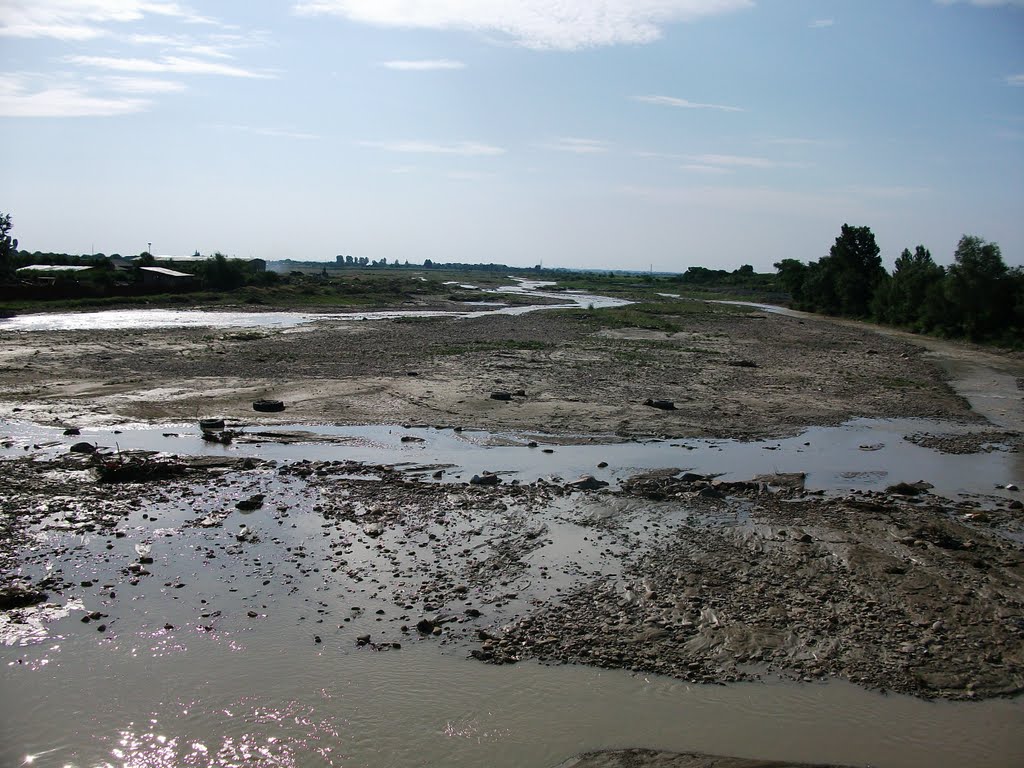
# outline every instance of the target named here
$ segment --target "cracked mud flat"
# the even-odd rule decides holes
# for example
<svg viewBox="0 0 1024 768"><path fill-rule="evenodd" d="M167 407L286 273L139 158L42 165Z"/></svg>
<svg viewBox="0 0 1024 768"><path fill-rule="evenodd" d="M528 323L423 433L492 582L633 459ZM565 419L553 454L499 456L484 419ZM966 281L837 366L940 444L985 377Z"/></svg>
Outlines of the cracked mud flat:
<svg viewBox="0 0 1024 768"><path fill-rule="evenodd" d="M422 461L413 467L369 462L218 457L183 458L184 475L153 483L98 483L90 457L65 452L76 436L2 461L4 599L14 601L0 616L6 689L33 701L33 684L76 698L101 690L113 701L133 697L115 685L142 686L154 669L177 670L179 657L213 680L236 663L226 653L253 660L251 688L283 666L280 649L321 667L331 681L419 664L440 677L449 657L462 664L437 694L428 686L410 695L433 706L501 669L532 676L537 661L604 670L628 669L693 683L725 683L760 702L788 733L788 680L808 691L836 691L834 680L926 699L977 700L929 715L937 730L925 743L879 738L897 746L880 756L855 745L794 752L811 733L794 729L793 746L725 738L715 751L802 760L906 765L968 760L997 766L1023 754L1020 700L976 702L1018 693L1024 683L1024 525L1017 492L985 489L960 497L915 490L820 494L792 475L723 480L687 473L676 457L665 471L636 471L619 487L585 490L557 478L482 486L455 482L453 468ZM782 408L783 380L796 371L764 372L768 360L824 360L835 341L857 337L814 326L809 340L786 340L763 352L756 370L700 362L699 408L663 413L625 403L609 405L650 432L784 434L803 424L868 414L925 413L963 422L956 431L909 434L911 441L956 455L975 448L1013 455L1020 445L1016 428L994 428L970 412L924 355L860 331L861 362L876 376L901 364L927 384L901 400L890 391L854 397L854 374L812 373L823 390ZM176 735L173 748L106 701L64 743L45 728L33 739L33 708L4 707L8 763L53 748L57 759L99 765L105 759L173 764L282 764L365 765L410 764L408 743L389 742L406 759L390 762L325 714L330 706L305 694L291 701L231 699L222 711L248 710L243 731L213 741L216 761L189 747L194 727L174 719L174 707L200 710L213 729L234 729L207 700L173 698L150 716ZM95 400L89 389L90 353L84 352L80 393L68 398L68 383L28 414L115 420L158 414L185 419L195 402L149 371L118 343L138 339L162 370L154 336L129 334L106 342L115 353L103 363L128 367L165 399ZM562 362L538 402L594 376L596 383L574 407L597 423L598 398L631 396L640 385L659 395L682 370L680 340L658 339L644 378L610 383L558 345L539 351ZM443 355L414 378L376 358L382 391L465 364L457 389L513 388L526 375L494 351ZM488 403L486 395L458 404L450 419L546 426L531 403ZM457 718L445 726L446 739L474 738L493 749L509 736ZM281 718L305 723L262 751L250 740ZM589 337L595 357L635 343L636 332ZM535 318L513 328L528 342L566 329ZM879 718L867 732L881 734L902 697L871 698ZM698 321L736 332L772 320L725 316ZM754 403L745 420L720 406L742 398ZM402 703L388 698L395 733L403 731ZM650 737L643 743L686 751L708 743L657 743ZM983 743L971 742L957 723L969 721ZM357 394L353 414L364 417L373 411ZM831 733L842 714L812 726ZM239 394L227 386L216 401L230 404ZM235 349L232 366L257 365ZM429 728L415 733L423 749L433 738ZM571 749L534 764L555 765ZM172 344L199 343L176 331ZM322 362L323 376L346 359ZM165 681L164 701L181 687ZM700 389L713 379L723 394ZM595 739L581 746L617 746Z"/></svg>

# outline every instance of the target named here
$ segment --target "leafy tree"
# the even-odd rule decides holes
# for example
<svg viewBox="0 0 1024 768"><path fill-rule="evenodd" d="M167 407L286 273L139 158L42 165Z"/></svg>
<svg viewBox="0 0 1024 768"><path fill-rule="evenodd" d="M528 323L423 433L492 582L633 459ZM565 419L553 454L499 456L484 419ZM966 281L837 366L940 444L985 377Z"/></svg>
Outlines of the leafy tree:
<svg viewBox="0 0 1024 768"><path fill-rule="evenodd" d="M18 240L11 238L10 233L13 225L11 215L0 213L0 276L5 276L13 271L13 262L15 254L18 248Z"/></svg>
<svg viewBox="0 0 1024 768"><path fill-rule="evenodd" d="M945 270L934 262L928 249L919 244L912 253L906 248L897 259L885 303L885 312L875 314L881 319L897 325L911 325L928 331L940 319L928 315L928 294L936 284L941 284L945 276ZM877 295L876 304L880 302Z"/></svg>
<svg viewBox="0 0 1024 768"><path fill-rule="evenodd" d="M797 306L802 306L804 301L804 286L809 270L808 266L796 259L788 258L774 264L774 268L778 271L780 281L783 287L790 295Z"/></svg>
<svg viewBox="0 0 1024 768"><path fill-rule="evenodd" d="M232 290L244 284L246 279L242 262L235 259L229 259L217 251L213 258L203 264L205 281L208 288L215 290Z"/></svg>
<svg viewBox="0 0 1024 768"><path fill-rule="evenodd" d="M959 331L973 339L983 339L1005 330L1013 314L1011 299L1012 287L1009 272L997 244L989 243L978 237L965 235L960 240L954 256L954 264L950 266L946 286L947 296L954 307Z"/></svg>
<svg viewBox="0 0 1024 768"><path fill-rule="evenodd" d="M880 250L869 227L854 227L844 224L841 233L830 250L830 254L820 262L824 270L823 280L830 282L839 314L860 317L868 315L873 292L885 274L880 255Z"/></svg>

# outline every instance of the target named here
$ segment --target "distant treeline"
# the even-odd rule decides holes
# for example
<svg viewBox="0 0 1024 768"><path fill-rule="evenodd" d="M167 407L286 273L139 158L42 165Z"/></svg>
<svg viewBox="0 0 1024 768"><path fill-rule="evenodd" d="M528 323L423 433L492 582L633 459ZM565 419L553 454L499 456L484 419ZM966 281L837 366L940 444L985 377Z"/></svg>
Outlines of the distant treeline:
<svg viewBox="0 0 1024 768"><path fill-rule="evenodd" d="M869 228L844 225L828 255L808 264L789 258L775 264L780 281L791 296L794 308L840 316L870 319L920 332L1016 345L1024 343L1024 269L1007 267L998 245L975 236L963 235L956 248L953 262L947 269L935 263L928 249L919 244L912 252L906 248L897 259L892 273L885 271L873 233Z"/></svg>

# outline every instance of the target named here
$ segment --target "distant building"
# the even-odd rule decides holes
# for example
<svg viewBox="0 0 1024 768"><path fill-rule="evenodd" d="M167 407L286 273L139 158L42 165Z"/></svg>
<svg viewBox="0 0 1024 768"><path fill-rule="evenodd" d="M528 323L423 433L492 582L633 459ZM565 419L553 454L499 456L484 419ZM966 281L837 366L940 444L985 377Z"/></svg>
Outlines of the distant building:
<svg viewBox="0 0 1024 768"><path fill-rule="evenodd" d="M246 262L250 271L255 272L265 272L267 268L267 263L264 259L255 258L249 260Z"/></svg>
<svg viewBox="0 0 1024 768"><path fill-rule="evenodd" d="M17 273L29 273L33 272L37 273L80 272L88 270L95 269L95 265L29 265L16 270Z"/></svg>
<svg viewBox="0 0 1024 768"><path fill-rule="evenodd" d="M142 277L142 284L152 286L182 287L187 285L195 280L195 276L191 274L177 271L171 269L160 267L140 267L139 270Z"/></svg>

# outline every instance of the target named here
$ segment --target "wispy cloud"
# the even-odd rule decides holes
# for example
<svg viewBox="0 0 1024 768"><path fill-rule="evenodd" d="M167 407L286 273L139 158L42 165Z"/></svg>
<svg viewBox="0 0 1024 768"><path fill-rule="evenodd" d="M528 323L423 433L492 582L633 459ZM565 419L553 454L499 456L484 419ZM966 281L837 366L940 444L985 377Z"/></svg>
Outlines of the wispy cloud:
<svg viewBox="0 0 1024 768"><path fill-rule="evenodd" d="M760 140L765 144L784 146L823 146L831 143L821 139L817 139L802 137L773 137Z"/></svg>
<svg viewBox="0 0 1024 768"><path fill-rule="evenodd" d="M1008 85L1019 87L1024 86L1024 73L1007 76L1005 79Z"/></svg>
<svg viewBox="0 0 1024 768"><path fill-rule="evenodd" d="M148 100L135 97L114 95L96 96L77 82L57 82L47 79L34 83L38 78L17 74L0 75L0 116L30 118L115 116L141 112L150 105Z"/></svg>
<svg viewBox="0 0 1024 768"><path fill-rule="evenodd" d="M808 27L812 29L820 29L834 26L835 22L834 19L829 18L827 19L819 19L813 20L808 23Z"/></svg>
<svg viewBox="0 0 1024 768"><path fill-rule="evenodd" d="M473 142L438 143L416 140L385 142L377 141L364 141L359 144L364 147L399 153L420 154L457 155L471 157L495 156L505 154L506 150L500 147Z"/></svg>
<svg viewBox="0 0 1024 768"><path fill-rule="evenodd" d="M696 163L688 163L680 166L680 170L697 173L719 175L728 174L733 172L731 169L720 166L711 165Z"/></svg>
<svg viewBox="0 0 1024 768"><path fill-rule="evenodd" d="M90 78L89 80L109 89L121 93L148 94L175 93L186 91L186 85L180 81L176 81L148 78L117 76Z"/></svg>
<svg viewBox="0 0 1024 768"><path fill-rule="evenodd" d="M435 60L395 60L382 62L381 66L388 69L404 71L459 70L465 68L465 64L460 61L444 59L437 59Z"/></svg>
<svg viewBox="0 0 1024 768"><path fill-rule="evenodd" d="M597 154L609 152L610 145L607 141L586 138L568 137L564 137L542 145L543 148L551 150L579 154Z"/></svg>
<svg viewBox="0 0 1024 768"><path fill-rule="evenodd" d="M238 132L267 137L292 139L297 140L316 140L322 137L313 133L288 129L266 128L243 125L222 125L215 126L218 130Z"/></svg>
<svg viewBox="0 0 1024 768"><path fill-rule="evenodd" d="M52 38L69 41L89 40L108 35L111 31L108 26L141 21L147 16L171 17L187 23L213 23L212 19L201 15L177 2L164 2L160 0L5 0L0 6L0 36L26 38Z"/></svg>
<svg viewBox="0 0 1024 768"><path fill-rule="evenodd" d="M742 108L731 106L707 103L695 102L680 98L663 95L643 95L634 97L635 100L644 103L688 109L702 109L732 112L744 112Z"/></svg>
<svg viewBox="0 0 1024 768"><path fill-rule="evenodd" d="M190 57L166 56L156 59L120 57L77 55L65 57L66 62L81 66L127 72L150 73L165 73L191 75L214 75L245 78L272 78L272 74L259 72L220 62Z"/></svg>
<svg viewBox="0 0 1024 768"><path fill-rule="evenodd" d="M502 35L528 48L571 50L608 45L648 43L661 38L663 26L747 9L754 5L753 0L575 0L516 0L444 0L440 2L412 2L405 0L296 0L295 11L302 15L334 15L354 21L378 26L443 30L451 29Z"/></svg>
<svg viewBox="0 0 1024 768"><path fill-rule="evenodd" d="M737 168L770 169L785 167L791 167L795 164L786 163L763 157L720 154L703 154L690 156L690 162L700 165L724 168Z"/></svg>

